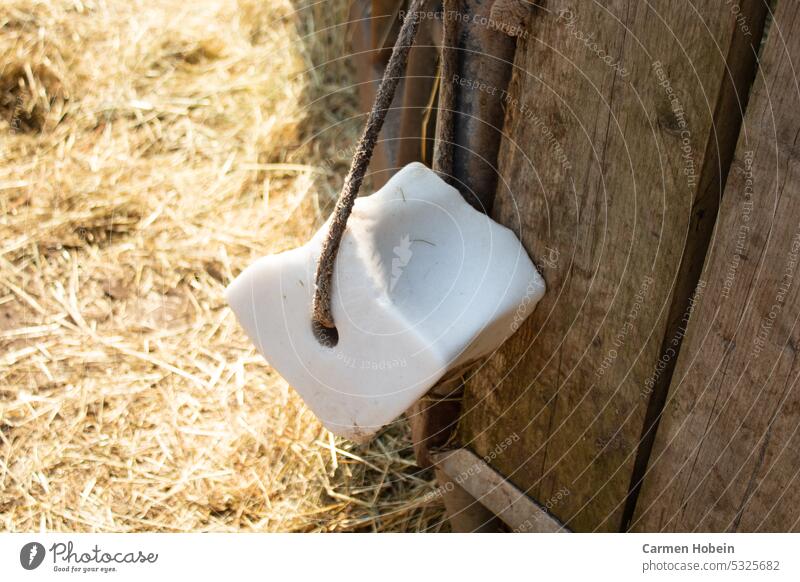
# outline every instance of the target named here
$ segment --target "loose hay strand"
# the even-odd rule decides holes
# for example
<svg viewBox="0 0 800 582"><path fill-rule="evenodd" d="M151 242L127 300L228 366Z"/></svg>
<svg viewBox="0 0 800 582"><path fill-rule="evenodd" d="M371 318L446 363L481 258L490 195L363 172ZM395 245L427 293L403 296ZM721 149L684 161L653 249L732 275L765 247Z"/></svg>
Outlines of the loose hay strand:
<svg viewBox="0 0 800 582"><path fill-rule="evenodd" d="M340 88L349 83L346 63L325 57L344 45L347 1L304 4L278 0L123 1L0 0L0 531L392 531L435 528L442 511L429 477L414 467L407 426L400 422L366 447L331 438L282 379L255 353L224 303L221 292L234 275L259 256L303 243L330 209L338 174L345 172L348 160L336 153L337 141L357 139L354 93ZM310 147L289 153L292 147L337 119L355 118L345 130L323 131Z"/></svg>

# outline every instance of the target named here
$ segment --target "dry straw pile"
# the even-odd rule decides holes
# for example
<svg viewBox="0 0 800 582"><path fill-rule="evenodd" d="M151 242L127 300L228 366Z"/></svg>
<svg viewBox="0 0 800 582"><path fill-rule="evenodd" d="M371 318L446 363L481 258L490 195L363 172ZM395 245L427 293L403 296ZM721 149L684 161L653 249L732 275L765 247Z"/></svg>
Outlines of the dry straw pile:
<svg viewBox="0 0 800 582"><path fill-rule="evenodd" d="M292 3L287 0L0 0L0 531L237 531L438 530L442 513L428 476L414 466L406 428L400 423L365 448L341 442L322 429L285 382L260 359L237 326L221 295L226 283L257 256L303 243L328 211L349 160L337 150L354 141L362 118L342 123L356 113L344 59L346 2Z"/></svg>

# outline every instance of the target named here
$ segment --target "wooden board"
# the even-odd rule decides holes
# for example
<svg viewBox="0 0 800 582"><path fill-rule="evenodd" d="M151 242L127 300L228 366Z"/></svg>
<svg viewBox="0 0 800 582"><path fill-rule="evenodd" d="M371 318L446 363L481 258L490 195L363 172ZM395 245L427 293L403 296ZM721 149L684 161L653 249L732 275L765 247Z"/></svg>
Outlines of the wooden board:
<svg viewBox="0 0 800 582"><path fill-rule="evenodd" d="M800 91L796 74L800 67L800 4L780 1L762 55L762 69L756 82L737 149L734 167L729 176L711 249L702 275L707 289L692 314L632 527L640 531L800 531L800 362L797 355L800 348L800 211Z"/></svg>
<svg viewBox="0 0 800 582"><path fill-rule="evenodd" d="M507 525L512 533L565 533L569 531L548 513L547 507L541 507L524 494L472 452L466 449L455 449L434 454L436 467L444 473L448 480L442 485L443 480L439 479L440 487L459 487L469 494L472 504L479 504L487 508ZM468 505L462 512L466 513L471 509ZM451 522L454 516L450 515Z"/></svg>
<svg viewBox="0 0 800 582"><path fill-rule="evenodd" d="M716 0L569 2L556 0L534 11L527 33L521 38L506 106L506 135L500 151L500 182L492 215L517 233L543 272L549 291L539 307L513 338L467 381L459 441L490 460L492 466L575 531L616 531L623 527L627 498L647 417L659 406L673 362L651 388L644 388L675 330L698 275L715 218L721 186L738 135L736 86L747 87L754 73L750 43L758 41L764 9L761 2L740 2L752 34L745 35L735 13ZM514 444L493 455L510 436Z"/></svg>

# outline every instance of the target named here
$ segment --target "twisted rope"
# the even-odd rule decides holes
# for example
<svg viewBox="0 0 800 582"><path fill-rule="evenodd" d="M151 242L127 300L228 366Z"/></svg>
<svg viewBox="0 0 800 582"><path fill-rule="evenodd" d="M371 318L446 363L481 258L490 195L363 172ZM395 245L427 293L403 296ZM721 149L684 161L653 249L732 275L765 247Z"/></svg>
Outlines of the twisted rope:
<svg viewBox="0 0 800 582"><path fill-rule="evenodd" d="M346 227L346 223L351 213L380 132L400 79L404 74L410 50L419 27L420 13L424 0L413 0L399 33L383 76L363 133L359 140L350 168L334 210L327 235L323 243L315 274L315 290L312 307L312 324L330 329L336 328L331 311L332 279L335 260Z"/></svg>

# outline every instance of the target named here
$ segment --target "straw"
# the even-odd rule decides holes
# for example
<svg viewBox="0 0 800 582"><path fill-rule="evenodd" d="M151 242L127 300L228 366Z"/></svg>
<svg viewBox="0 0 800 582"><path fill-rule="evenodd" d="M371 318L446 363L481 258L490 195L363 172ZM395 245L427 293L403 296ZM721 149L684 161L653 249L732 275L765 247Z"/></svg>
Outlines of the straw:
<svg viewBox="0 0 800 582"><path fill-rule="evenodd" d="M398 531L437 528L443 513L429 475L414 467L407 426L401 421L365 447L336 439L323 429L292 389L255 352L223 300L223 288L257 257L301 245L323 222L350 159L337 150L356 139L361 125L345 50L347 2L120 0L0 0L0 531Z"/></svg>

